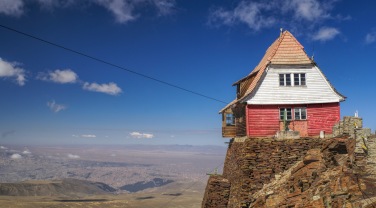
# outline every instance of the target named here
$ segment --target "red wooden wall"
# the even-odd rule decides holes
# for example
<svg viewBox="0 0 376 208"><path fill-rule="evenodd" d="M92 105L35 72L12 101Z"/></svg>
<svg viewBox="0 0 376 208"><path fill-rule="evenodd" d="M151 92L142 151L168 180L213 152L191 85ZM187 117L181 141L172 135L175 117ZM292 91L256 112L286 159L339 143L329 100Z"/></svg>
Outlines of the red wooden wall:
<svg viewBox="0 0 376 208"><path fill-rule="evenodd" d="M247 105L246 113L247 117L247 135L250 136L254 137L261 136L271 136L276 134L276 133L279 129L279 106L275 105Z"/></svg>
<svg viewBox="0 0 376 208"><path fill-rule="evenodd" d="M251 137L262 137L271 136L275 135L277 131L283 128L280 120L279 119L279 108L290 107L292 108L297 107L307 107L307 120L301 121L290 121L290 129L299 131L302 136L318 136L323 129L327 135L332 133L332 128L335 123L339 122L340 118L340 108L339 103L328 103L326 104L319 104L297 105L247 105L246 109L247 135Z"/></svg>
<svg viewBox="0 0 376 208"><path fill-rule="evenodd" d="M307 109L308 125L308 135L319 135L320 131L323 130L325 131L325 134L332 134L332 128L335 124L336 123L340 121L340 108L339 103L329 103L325 104L313 104L309 105Z"/></svg>

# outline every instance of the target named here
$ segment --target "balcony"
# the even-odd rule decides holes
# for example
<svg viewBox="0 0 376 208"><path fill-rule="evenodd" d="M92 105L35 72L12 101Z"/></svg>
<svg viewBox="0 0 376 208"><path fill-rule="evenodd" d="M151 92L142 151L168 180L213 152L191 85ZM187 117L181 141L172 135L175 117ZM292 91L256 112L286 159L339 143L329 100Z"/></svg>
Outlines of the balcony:
<svg viewBox="0 0 376 208"><path fill-rule="evenodd" d="M236 126L234 125L230 125L228 126L223 126L222 129L222 137L228 138L232 138L236 137Z"/></svg>

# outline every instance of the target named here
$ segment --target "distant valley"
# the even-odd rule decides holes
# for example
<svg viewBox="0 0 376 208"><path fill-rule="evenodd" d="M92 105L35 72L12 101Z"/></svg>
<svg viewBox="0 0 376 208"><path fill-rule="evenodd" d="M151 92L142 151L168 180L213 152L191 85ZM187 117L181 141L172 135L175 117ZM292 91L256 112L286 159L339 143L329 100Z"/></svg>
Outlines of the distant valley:
<svg viewBox="0 0 376 208"><path fill-rule="evenodd" d="M137 207L148 202L163 203L162 199L177 198L172 201L178 202L185 199L196 205L201 202L207 178L206 174L223 162L227 147L211 146L196 146L180 145L158 146L137 145L127 146L71 146L47 147L31 146L27 147L2 145L0 151L0 203L5 204L10 203L9 206L24 207L19 204L15 204L14 197L31 203L29 197L42 197L39 201L48 201L57 205L67 203L74 207L73 203L82 203L86 201L88 208L90 203L108 204L114 200L121 204L126 200L129 207ZM186 193L182 193L187 187L192 187ZM188 204L182 207L192 207ZM135 204L131 204L133 199Z"/></svg>

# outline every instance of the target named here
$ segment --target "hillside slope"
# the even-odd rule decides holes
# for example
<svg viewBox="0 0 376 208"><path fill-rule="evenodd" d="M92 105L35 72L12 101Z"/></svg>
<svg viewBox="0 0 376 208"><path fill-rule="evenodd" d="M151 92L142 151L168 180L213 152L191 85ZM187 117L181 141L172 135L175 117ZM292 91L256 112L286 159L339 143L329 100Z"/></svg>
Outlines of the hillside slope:
<svg viewBox="0 0 376 208"><path fill-rule="evenodd" d="M62 179L64 180L40 181L27 181L16 183L0 183L0 195L7 196L68 196L89 195L93 195L111 193L117 190L108 185L103 183L74 179Z"/></svg>

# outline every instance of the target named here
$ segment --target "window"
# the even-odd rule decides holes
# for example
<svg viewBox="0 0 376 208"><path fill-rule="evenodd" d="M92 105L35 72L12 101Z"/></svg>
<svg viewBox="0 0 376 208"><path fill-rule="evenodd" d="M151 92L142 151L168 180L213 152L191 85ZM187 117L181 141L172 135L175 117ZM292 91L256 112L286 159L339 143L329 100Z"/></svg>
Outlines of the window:
<svg viewBox="0 0 376 208"><path fill-rule="evenodd" d="M306 84L305 74L303 73L294 73L294 86L305 86Z"/></svg>
<svg viewBox="0 0 376 208"><path fill-rule="evenodd" d="M233 114L226 114L226 126L230 126L235 125L235 120Z"/></svg>
<svg viewBox="0 0 376 208"><path fill-rule="evenodd" d="M280 108L280 120L292 120L292 112L291 108Z"/></svg>
<svg viewBox="0 0 376 208"><path fill-rule="evenodd" d="M307 119L307 117L306 108L295 108L294 111L294 116L295 120L303 120Z"/></svg>
<svg viewBox="0 0 376 208"><path fill-rule="evenodd" d="M280 86L291 86L291 75L289 74L279 74L279 82Z"/></svg>
<svg viewBox="0 0 376 208"><path fill-rule="evenodd" d="M296 73L292 74L279 74L279 85L282 86L305 86L306 84L306 74L304 73ZM291 80L291 79L293 75L293 84Z"/></svg>

